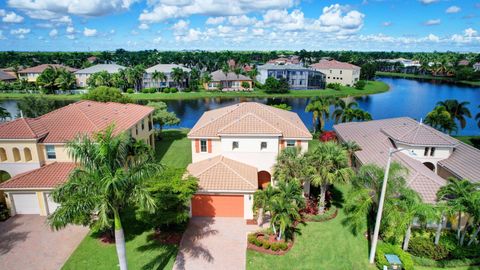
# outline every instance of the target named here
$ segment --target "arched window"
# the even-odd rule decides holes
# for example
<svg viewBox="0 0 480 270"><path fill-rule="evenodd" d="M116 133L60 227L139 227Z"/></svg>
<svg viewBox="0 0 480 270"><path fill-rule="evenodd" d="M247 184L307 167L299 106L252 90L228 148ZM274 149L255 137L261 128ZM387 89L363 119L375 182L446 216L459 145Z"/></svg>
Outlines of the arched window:
<svg viewBox="0 0 480 270"><path fill-rule="evenodd" d="M4 148L0 148L0 161L2 161L2 162L7 160L7 156L6 151Z"/></svg>
<svg viewBox="0 0 480 270"><path fill-rule="evenodd" d="M17 162L21 160L20 152L18 148L14 148L12 149L13 153L14 161Z"/></svg>
<svg viewBox="0 0 480 270"><path fill-rule="evenodd" d="M24 151L25 161L30 161L32 160L32 156L31 151L29 148L24 148Z"/></svg>

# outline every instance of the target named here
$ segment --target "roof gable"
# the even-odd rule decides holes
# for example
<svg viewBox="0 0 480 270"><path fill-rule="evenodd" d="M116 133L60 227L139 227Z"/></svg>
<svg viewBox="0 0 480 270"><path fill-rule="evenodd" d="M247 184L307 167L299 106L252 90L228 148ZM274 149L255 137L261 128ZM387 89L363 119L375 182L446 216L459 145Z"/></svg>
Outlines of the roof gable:
<svg viewBox="0 0 480 270"><path fill-rule="evenodd" d="M421 123L413 123L405 123L401 125L382 128L381 131L393 140L397 142L406 144L410 145L431 146L437 146L454 147L457 143L457 141L449 136L429 126L425 125Z"/></svg>
<svg viewBox="0 0 480 270"><path fill-rule="evenodd" d="M0 184L0 189L6 190L11 189L22 189L39 188L52 189L61 184L67 181L70 174L76 166L74 163L64 162L53 162L55 163L48 164L42 167L15 176L7 181Z"/></svg>

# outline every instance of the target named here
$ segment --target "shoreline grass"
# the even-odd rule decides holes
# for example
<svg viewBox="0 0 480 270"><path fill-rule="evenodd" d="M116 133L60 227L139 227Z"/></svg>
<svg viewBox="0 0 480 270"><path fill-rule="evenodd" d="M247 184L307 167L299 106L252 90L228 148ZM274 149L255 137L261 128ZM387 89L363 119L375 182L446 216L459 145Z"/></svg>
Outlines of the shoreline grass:
<svg viewBox="0 0 480 270"><path fill-rule="evenodd" d="M352 87L342 86L340 90L329 89L313 90L292 90L288 93L284 94L269 94L259 90L250 92L224 92L210 91L188 92L166 93L146 93L126 94L134 100L179 100L190 99L213 98L305 98L317 96L324 97L333 97L362 96L386 92L390 89L386 83L378 81L368 81L364 90L359 90ZM82 99L82 95L51 95L44 95L46 98L54 100L73 100L73 101ZM0 93L0 100L6 100L10 99L14 100L22 98L29 95L35 95L37 94L14 93Z"/></svg>
<svg viewBox="0 0 480 270"><path fill-rule="evenodd" d="M376 72L376 75L382 77L395 77L409 79L421 79L434 80L452 83L454 83L472 86L480 86L480 81L476 81L456 80L455 78L449 77L434 76L430 75L409 74L405 73L387 72L386 72Z"/></svg>

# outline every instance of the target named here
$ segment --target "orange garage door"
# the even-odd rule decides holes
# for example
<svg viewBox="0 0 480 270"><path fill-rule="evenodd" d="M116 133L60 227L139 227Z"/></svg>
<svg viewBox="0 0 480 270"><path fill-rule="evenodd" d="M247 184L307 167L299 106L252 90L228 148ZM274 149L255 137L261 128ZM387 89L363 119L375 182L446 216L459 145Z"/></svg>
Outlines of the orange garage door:
<svg viewBox="0 0 480 270"><path fill-rule="evenodd" d="M220 217L244 217L244 195L195 195L192 199L192 216Z"/></svg>

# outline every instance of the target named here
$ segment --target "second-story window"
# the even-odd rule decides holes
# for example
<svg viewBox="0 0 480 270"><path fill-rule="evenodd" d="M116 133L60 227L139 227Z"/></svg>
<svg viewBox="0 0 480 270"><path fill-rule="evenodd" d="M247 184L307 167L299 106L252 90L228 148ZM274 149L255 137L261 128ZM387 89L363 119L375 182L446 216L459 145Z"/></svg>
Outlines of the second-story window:
<svg viewBox="0 0 480 270"><path fill-rule="evenodd" d="M138 125L139 124L135 125L135 132L137 136L139 132L138 129Z"/></svg>
<svg viewBox="0 0 480 270"><path fill-rule="evenodd" d="M55 146L53 145L47 145L45 146L47 158L50 159L56 159L56 157Z"/></svg>
<svg viewBox="0 0 480 270"><path fill-rule="evenodd" d="M142 130L145 130L145 120L142 120L141 124L142 128Z"/></svg>
<svg viewBox="0 0 480 270"><path fill-rule="evenodd" d="M287 140L287 147L295 147L295 140Z"/></svg>
<svg viewBox="0 0 480 270"><path fill-rule="evenodd" d="M232 144L232 150L238 149L239 147L239 142L237 141L233 141Z"/></svg>
<svg viewBox="0 0 480 270"><path fill-rule="evenodd" d="M263 150L267 149L267 142L261 142L261 147L260 145L261 150Z"/></svg>
<svg viewBox="0 0 480 270"><path fill-rule="evenodd" d="M432 147L430 151L430 156L432 156L433 157L435 153L435 149L436 151L435 147Z"/></svg>
<svg viewBox="0 0 480 270"><path fill-rule="evenodd" d="M425 147L424 152L424 156L428 156L429 148L430 147Z"/></svg>
<svg viewBox="0 0 480 270"><path fill-rule="evenodd" d="M201 152L207 152L207 141L205 140L200 140L200 148Z"/></svg>

